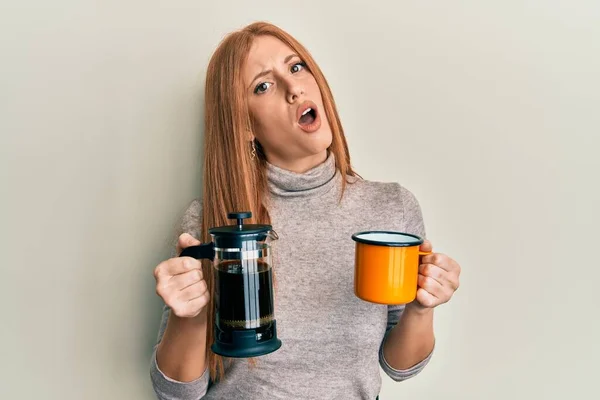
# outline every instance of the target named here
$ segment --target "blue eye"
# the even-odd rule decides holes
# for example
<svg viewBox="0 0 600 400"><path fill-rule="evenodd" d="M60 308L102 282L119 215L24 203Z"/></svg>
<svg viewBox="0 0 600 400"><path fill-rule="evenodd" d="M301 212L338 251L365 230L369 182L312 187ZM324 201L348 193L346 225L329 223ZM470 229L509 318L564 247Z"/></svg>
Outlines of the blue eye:
<svg viewBox="0 0 600 400"><path fill-rule="evenodd" d="M258 84L255 89L254 92L256 94L264 93L269 87L272 84L265 82Z"/></svg>
<svg viewBox="0 0 600 400"><path fill-rule="evenodd" d="M295 64L291 67L291 72L294 73L300 72L300 71L306 67L306 64L303 62L299 62Z"/></svg>

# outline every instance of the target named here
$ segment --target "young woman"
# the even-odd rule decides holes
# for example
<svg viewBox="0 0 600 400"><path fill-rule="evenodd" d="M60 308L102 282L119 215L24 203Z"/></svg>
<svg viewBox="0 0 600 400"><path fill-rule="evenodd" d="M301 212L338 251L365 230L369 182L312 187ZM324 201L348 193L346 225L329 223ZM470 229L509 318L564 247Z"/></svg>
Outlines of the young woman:
<svg viewBox="0 0 600 400"><path fill-rule="evenodd" d="M275 312L281 349L256 359L224 359L212 353L214 313L213 304L213 270L210 264L188 257L172 257L155 267L156 291L165 304L158 342L151 366L151 379L159 399L376 399L381 386L380 367L394 380L401 381L417 375L429 361L434 347L433 308L449 300L459 285L460 266L448 256L434 252L421 258L416 300L404 306L384 306L359 300L353 293L354 251L353 233L368 230L395 230L426 236L420 206L411 192L400 184L363 181L351 167L350 158L340 119L328 83L308 51L290 35L269 23L254 23L226 37L213 55L207 71L205 98L205 155L202 199L194 199L185 213L174 256L184 248L210 241L207 228L231 224L226 215L232 211L252 210L252 223L271 224L279 237L275 249ZM432 251L431 243L426 240L421 249Z"/></svg>

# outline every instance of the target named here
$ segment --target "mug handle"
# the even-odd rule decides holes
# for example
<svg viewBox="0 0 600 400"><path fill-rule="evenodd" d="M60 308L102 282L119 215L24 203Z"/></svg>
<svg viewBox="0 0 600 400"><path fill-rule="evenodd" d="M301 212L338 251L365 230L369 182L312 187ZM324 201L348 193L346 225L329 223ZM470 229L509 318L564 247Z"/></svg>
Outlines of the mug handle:
<svg viewBox="0 0 600 400"><path fill-rule="evenodd" d="M419 257L431 254L434 251L430 251L426 252L420 250L420 245L419 247Z"/></svg>

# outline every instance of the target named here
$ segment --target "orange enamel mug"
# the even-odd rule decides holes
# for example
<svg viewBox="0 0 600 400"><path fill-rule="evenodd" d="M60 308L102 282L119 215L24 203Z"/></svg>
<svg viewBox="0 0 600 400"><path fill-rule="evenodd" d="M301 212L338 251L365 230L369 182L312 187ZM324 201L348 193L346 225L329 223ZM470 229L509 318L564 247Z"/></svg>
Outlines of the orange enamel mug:
<svg viewBox="0 0 600 400"><path fill-rule="evenodd" d="M420 262L420 256L431 253L418 250L424 240L416 235L401 232L379 231L367 231L354 234L352 238L355 242L355 261L354 290L357 297L368 302L391 305L409 303L415 299L418 286L418 269Z"/></svg>

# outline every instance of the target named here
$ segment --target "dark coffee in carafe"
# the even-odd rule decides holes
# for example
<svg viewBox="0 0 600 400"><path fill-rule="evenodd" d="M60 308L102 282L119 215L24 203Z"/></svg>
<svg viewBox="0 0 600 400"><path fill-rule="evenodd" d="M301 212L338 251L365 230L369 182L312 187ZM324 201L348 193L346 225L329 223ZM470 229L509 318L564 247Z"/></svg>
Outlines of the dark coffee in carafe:
<svg viewBox="0 0 600 400"><path fill-rule="evenodd" d="M267 325L273 320L273 301L271 288L272 284L272 271L266 263L260 261L243 265L239 260L221 262L217 268L216 286L217 316L218 322L222 328L244 329L257 328Z"/></svg>

